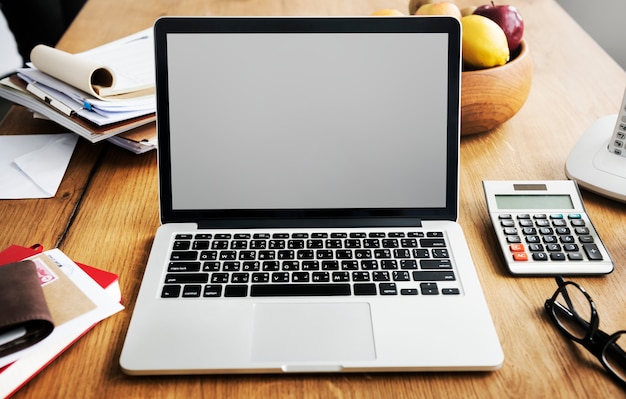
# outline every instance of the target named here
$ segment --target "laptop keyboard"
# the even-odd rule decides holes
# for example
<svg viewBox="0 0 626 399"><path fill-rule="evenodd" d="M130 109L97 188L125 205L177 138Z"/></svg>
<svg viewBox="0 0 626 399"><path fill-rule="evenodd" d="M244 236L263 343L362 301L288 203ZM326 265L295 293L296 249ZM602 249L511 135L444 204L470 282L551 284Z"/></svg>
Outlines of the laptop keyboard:
<svg viewBox="0 0 626 399"><path fill-rule="evenodd" d="M161 298L278 297L293 296L408 295L461 295L461 290L449 253L444 232L431 231L377 232L258 233L213 233L175 234L161 294Z"/></svg>

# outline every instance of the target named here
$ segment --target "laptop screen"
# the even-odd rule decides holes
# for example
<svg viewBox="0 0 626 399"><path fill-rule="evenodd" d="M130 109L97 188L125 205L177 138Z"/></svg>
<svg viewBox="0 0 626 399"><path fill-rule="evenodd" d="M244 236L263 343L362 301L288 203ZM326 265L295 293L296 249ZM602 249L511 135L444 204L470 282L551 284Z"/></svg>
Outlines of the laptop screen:
<svg viewBox="0 0 626 399"><path fill-rule="evenodd" d="M289 215L290 211L318 216L357 212L367 217L373 214L418 217L424 210L436 217L456 206L456 185L458 162L458 84L459 64L455 25L446 18L431 18L441 23L421 23L422 18L409 18L398 24L375 18L276 18L273 24L256 24L254 18L218 18L214 19L192 19L159 35L159 22L156 28L159 135L161 170L161 195L173 213L198 216ZM160 41L165 41L165 57L159 57Z"/></svg>

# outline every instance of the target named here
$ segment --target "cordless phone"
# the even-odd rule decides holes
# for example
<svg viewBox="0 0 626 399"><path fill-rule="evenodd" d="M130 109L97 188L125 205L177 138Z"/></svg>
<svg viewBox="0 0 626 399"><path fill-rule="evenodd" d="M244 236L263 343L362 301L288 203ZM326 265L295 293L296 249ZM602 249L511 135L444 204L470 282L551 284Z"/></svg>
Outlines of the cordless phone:
<svg viewBox="0 0 626 399"><path fill-rule="evenodd" d="M609 142L609 151L613 153L621 156L626 158L626 89L625 91L620 110L619 110L616 123L613 134Z"/></svg>

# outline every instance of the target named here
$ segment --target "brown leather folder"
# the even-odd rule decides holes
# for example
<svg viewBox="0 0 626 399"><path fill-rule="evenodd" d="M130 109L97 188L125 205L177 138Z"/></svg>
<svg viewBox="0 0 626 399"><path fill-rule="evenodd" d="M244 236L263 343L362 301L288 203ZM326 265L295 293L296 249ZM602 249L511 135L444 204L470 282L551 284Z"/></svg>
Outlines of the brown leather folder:
<svg viewBox="0 0 626 399"><path fill-rule="evenodd" d="M40 341L49 335L55 329L52 317L45 299L41 284L35 264L31 261L21 261L0 266L0 337L5 337L0 342L0 357L19 351Z"/></svg>

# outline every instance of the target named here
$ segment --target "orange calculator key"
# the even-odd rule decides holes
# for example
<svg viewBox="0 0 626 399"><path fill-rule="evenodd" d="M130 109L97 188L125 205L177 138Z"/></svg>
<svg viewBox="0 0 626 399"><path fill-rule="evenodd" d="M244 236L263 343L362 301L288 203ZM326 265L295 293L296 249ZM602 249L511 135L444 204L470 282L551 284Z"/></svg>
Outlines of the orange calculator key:
<svg viewBox="0 0 626 399"><path fill-rule="evenodd" d="M509 247L511 252L515 253L520 252L525 252L525 248L523 244L515 243L517 244L511 244Z"/></svg>
<svg viewBox="0 0 626 399"><path fill-rule="evenodd" d="M524 252L516 252L514 253L513 254L513 259L516 261L528 261L528 254Z"/></svg>

